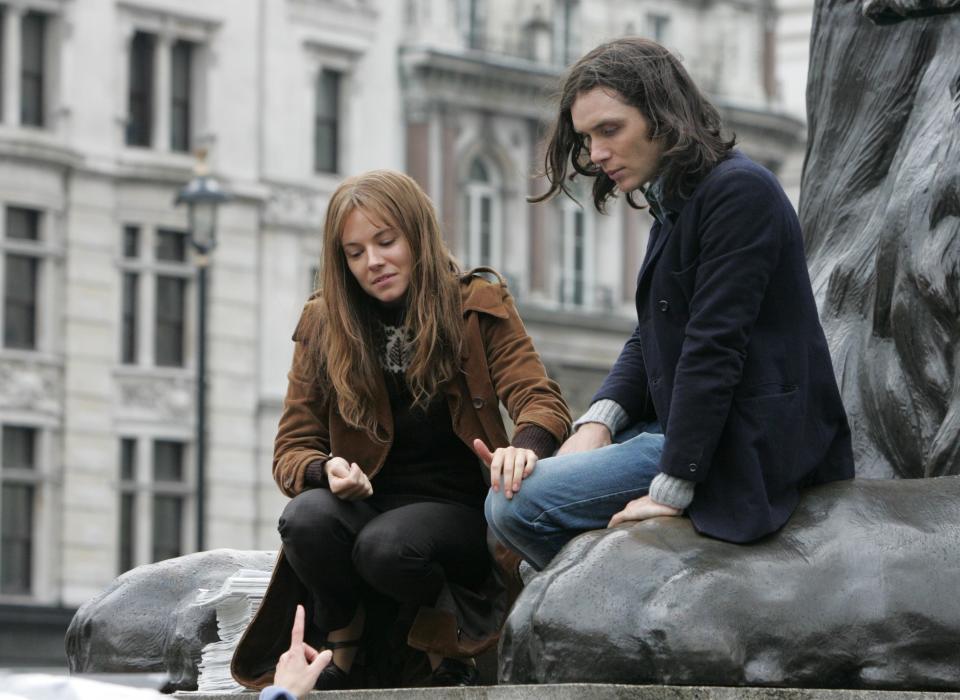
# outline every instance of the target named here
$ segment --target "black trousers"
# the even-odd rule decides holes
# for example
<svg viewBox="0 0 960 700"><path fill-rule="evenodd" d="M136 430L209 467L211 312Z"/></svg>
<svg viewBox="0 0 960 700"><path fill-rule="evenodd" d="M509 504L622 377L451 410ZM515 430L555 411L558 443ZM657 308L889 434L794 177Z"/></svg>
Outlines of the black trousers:
<svg viewBox="0 0 960 700"><path fill-rule="evenodd" d="M486 544L486 524L482 510L459 504L433 502L374 495L362 501L343 501L326 489L317 488L302 492L288 503L280 519L279 530L286 556L295 573L313 595L313 623L324 633L347 626L368 590L384 596L413 613L421 606L432 606L448 581L468 587L479 586L490 572L491 561Z"/></svg>

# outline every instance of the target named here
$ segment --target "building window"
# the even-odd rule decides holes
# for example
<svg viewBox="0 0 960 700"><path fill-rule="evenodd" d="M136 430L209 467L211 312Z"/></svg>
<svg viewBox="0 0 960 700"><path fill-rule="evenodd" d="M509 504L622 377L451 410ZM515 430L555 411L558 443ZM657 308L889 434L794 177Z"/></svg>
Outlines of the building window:
<svg viewBox="0 0 960 700"><path fill-rule="evenodd" d="M137 445L136 440L129 438L122 438L120 444L120 479L119 484L120 494L119 551L118 555L119 573L135 568L136 563L137 524L135 514L135 509L137 494Z"/></svg>
<svg viewBox="0 0 960 700"><path fill-rule="evenodd" d="M174 275L159 271L156 278L155 341L155 361L158 366L182 367L184 363L184 346L185 336L187 279L176 270ZM158 261L177 265L187 263L187 235L183 232L159 229L157 233L156 257Z"/></svg>
<svg viewBox="0 0 960 700"><path fill-rule="evenodd" d="M486 49L486 20L487 0L466 0L467 5L466 10L466 30L467 48L481 50Z"/></svg>
<svg viewBox="0 0 960 700"><path fill-rule="evenodd" d="M42 258L41 239L41 213L35 210L17 207L6 207L5 214L4 299L3 309L4 347L31 350L37 348L37 333L41 262Z"/></svg>
<svg viewBox="0 0 960 700"><path fill-rule="evenodd" d="M47 19L46 15L36 12L28 12L22 16L21 50L21 113L20 118L21 124L40 127L44 125L44 89L45 38Z"/></svg>
<svg viewBox="0 0 960 700"><path fill-rule="evenodd" d="M122 276L122 308L121 331L121 362L125 364L136 364L138 355L138 322L137 311L140 304L139 293L140 274L136 271L123 271ZM123 232L123 256L125 260L137 260L139 256L139 243L140 229L135 226L125 226Z"/></svg>
<svg viewBox="0 0 960 700"><path fill-rule="evenodd" d="M2 464L0 468L0 489L2 493L0 500L0 594L27 595L32 592L34 554L35 504L38 485L37 454L38 429L30 427L4 425L0 437L2 444Z"/></svg>
<svg viewBox="0 0 960 700"><path fill-rule="evenodd" d="M191 495L186 472L186 444L180 441L163 439L140 439L125 437L120 439L119 519L118 566L121 573L143 563L154 562L179 556L185 553L187 502ZM147 470L140 466L149 461Z"/></svg>
<svg viewBox="0 0 960 700"><path fill-rule="evenodd" d="M337 173L339 166L338 160L340 121L340 99L342 79L342 73L328 69L321 69L318 75L316 91L314 135L314 168L316 172Z"/></svg>
<svg viewBox="0 0 960 700"><path fill-rule="evenodd" d="M139 30L133 33L128 52L127 89L127 120L125 143L130 146L150 147L175 152L189 152L196 139L199 112L196 97L203 89L204 41L196 32L188 31L188 37L171 37L163 33Z"/></svg>
<svg viewBox="0 0 960 700"><path fill-rule="evenodd" d="M126 141L127 145L144 146L151 146L153 111L153 85L155 36L144 32L136 32L131 43L129 68L128 115Z"/></svg>
<svg viewBox="0 0 960 700"><path fill-rule="evenodd" d="M581 23L580 0L561 0L558 7L554 13L554 43L556 60L561 65L566 65L577 59L580 54L580 37L579 28Z"/></svg>
<svg viewBox="0 0 960 700"><path fill-rule="evenodd" d="M169 229L151 229L128 224L122 231L122 256L120 260L121 288L120 360L123 364L168 367L185 367L190 282L193 272L188 262L188 233Z"/></svg>
<svg viewBox="0 0 960 700"><path fill-rule="evenodd" d="M172 49L171 92L171 140L170 147L172 151L186 152L190 151L191 137L191 85L193 45L189 42L177 40Z"/></svg>
<svg viewBox="0 0 960 700"><path fill-rule="evenodd" d="M465 258L469 266L500 267L501 242L497 224L499 220L499 197L492 169L479 157L472 161L466 186L465 203L465 217L466 243Z"/></svg>
<svg viewBox="0 0 960 700"><path fill-rule="evenodd" d="M655 13L647 13L647 20L648 34L650 38L659 43L663 44L668 41L668 34L670 22L670 17L666 15Z"/></svg>
<svg viewBox="0 0 960 700"><path fill-rule="evenodd" d="M154 488L153 505L153 527L152 562L179 556L183 553L183 523L185 499L184 464L184 446L181 442L158 440L153 443Z"/></svg>
<svg viewBox="0 0 960 700"><path fill-rule="evenodd" d="M561 235L562 239L559 248L559 272L558 296L561 306L565 307L584 308L593 306L592 263L592 241L589 233L587 212L573 201L567 199L561 203L562 218Z"/></svg>

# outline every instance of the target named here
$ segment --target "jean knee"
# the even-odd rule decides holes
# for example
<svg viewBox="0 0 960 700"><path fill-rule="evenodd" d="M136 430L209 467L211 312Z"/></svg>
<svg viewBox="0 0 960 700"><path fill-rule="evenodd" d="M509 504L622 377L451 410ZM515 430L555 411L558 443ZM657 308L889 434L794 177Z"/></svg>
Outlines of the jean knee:
<svg viewBox="0 0 960 700"><path fill-rule="evenodd" d="M533 522L536 518L536 509L521 487L521 491L514 494L512 499L507 499L502 492L489 491L485 503L485 513L488 523L495 533L500 532L506 534L515 533L519 531L530 531L533 527Z"/></svg>

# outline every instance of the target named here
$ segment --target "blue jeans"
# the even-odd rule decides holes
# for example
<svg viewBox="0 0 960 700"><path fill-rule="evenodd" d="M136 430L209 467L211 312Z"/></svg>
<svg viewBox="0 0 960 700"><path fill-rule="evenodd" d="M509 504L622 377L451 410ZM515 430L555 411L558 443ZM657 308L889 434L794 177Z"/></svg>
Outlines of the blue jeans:
<svg viewBox="0 0 960 700"><path fill-rule="evenodd" d="M547 458L538 462L534 470L510 501L505 498L502 491L490 491L484 504L488 526L502 543L520 554L537 570L542 570L568 541L586 531L605 528L613 514L621 510L627 502L647 494L651 482L657 474L664 438L658 422L633 426L618 433L613 444L596 450Z"/></svg>

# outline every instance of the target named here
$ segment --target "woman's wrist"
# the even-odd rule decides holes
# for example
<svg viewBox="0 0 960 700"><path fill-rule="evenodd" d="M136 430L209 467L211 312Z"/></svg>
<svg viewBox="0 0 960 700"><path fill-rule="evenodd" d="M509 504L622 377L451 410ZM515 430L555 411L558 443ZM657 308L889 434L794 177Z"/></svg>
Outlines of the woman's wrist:
<svg viewBox="0 0 960 700"><path fill-rule="evenodd" d="M306 486L325 488L329 486L326 470L326 465L329 460L315 460L307 465L304 477L304 482Z"/></svg>
<svg viewBox="0 0 960 700"><path fill-rule="evenodd" d="M548 431L536 425L530 424L522 427L515 433L511 445L517 448L528 449L535 453L538 459L543 459L554 454L558 446L558 442L554 436Z"/></svg>

